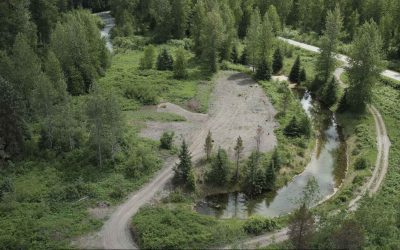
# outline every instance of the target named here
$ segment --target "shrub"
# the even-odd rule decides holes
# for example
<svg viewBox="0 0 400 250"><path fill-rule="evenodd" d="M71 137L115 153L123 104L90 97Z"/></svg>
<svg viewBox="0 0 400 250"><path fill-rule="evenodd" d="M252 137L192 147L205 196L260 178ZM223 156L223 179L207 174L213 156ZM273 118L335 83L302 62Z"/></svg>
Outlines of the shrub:
<svg viewBox="0 0 400 250"><path fill-rule="evenodd" d="M144 49L144 53L142 58L140 59L140 63L139 68L142 70L148 69L152 69L154 64L155 56L155 50L154 46L150 45Z"/></svg>
<svg viewBox="0 0 400 250"><path fill-rule="evenodd" d="M157 62L157 70L165 71L166 70L172 70L173 68L173 59L171 55L169 54L168 50L164 48L160 54L158 55Z"/></svg>
<svg viewBox="0 0 400 250"><path fill-rule="evenodd" d="M136 99L141 103L145 105L154 105L158 104L158 96L155 90L148 86L139 85L128 85L125 90L125 97L132 99Z"/></svg>
<svg viewBox="0 0 400 250"><path fill-rule="evenodd" d="M175 133L173 132L164 132L161 137L160 140L160 147L164 149L170 150L171 149L173 145L173 141Z"/></svg>
<svg viewBox="0 0 400 250"><path fill-rule="evenodd" d="M354 164L354 166L356 170L360 170L367 169L369 167L369 163L368 163L367 159L366 159L363 157L359 157Z"/></svg>
<svg viewBox="0 0 400 250"><path fill-rule="evenodd" d="M275 221L271 219L262 217L260 216L252 216L247 220L243 226L244 231L249 234L258 235L264 232L269 232L273 230L277 227L277 225Z"/></svg>

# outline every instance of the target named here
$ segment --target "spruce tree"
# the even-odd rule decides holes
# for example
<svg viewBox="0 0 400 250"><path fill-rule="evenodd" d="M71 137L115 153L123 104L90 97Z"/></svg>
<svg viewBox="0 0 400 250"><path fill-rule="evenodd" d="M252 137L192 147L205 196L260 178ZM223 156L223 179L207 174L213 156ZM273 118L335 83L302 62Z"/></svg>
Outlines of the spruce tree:
<svg viewBox="0 0 400 250"><path fill-rule="evenodd" d="M256 77L257 80L270 80L271 78L271 74L269 66L265 58L263 58L257 68L255 77Z"/></svg>
<svg viewBox="0 0 400 250"><path fill-rule="evenodd" d="M140 60L140 68L141 70L152 69L154 64L155 54L155 50L154 46L150 45L144 49L144 53L141 59Z"/></svg>
<svg viewBox="0 0 400 250"><path fill-rule="evenodd" d="M179 153L179 163L175 166L174 171L175 172L174 181L177 184L185 184L183 185L190 184L187 186L193 186L193 180L192 163L191 156L186 143L185 140L182 143L180 152Z"/></svg>
<svg viewBox="0 0 400 250"><path fill-rule="evenodd" d="M290 120L288 124L284 129L284 134L287 136L299 136L300 134L299 122L298 122L296 117L294 115L291 120Z"/></svg>
<svg viewBox="0 0 400 250"><path fill-rule="evenodd" d="M278 149L275 149L272 155L271 160L273 164L275 169L278 170L279 170L282 164L282 160L280 155Z"/></svg>
<svg viewBox="0 0 400 250"><path fill-rule="evenodd" d="M228 158L226 151L220 148L217 153L211 164L211 170L207 175L207 181L211 183L218 186L222 186L227 184L229 179L230 170L230 166Z"/></svg>
<svg viewBox="0 0 400 250"><path fill-rule="evenodd" d="M206 159L209 160L211 156L213 145L213 143L211 131L209 131L206 138L204 146L204 148L206 155Z"/></svg>
<svg viewBox="0 0 400 250"><path fill-rule="evenodd" d="M248 56L248 52L247 47L245 47L240 57L240 64L244 65L248 65L249 61Z"/></svg>
<svg viewBox="0 0 400 250"><path fill-rule="evenodd" d="M323 103L329 107L333 106L336 102L338 98L338 90L337 83L334 77L332 77L331 81L328 82L325 86L322 92L322 99Z"/></svg>
<svg viewBox="0 0 400 250"><path fill-rule="evenodd" d="M239 56L238 51L236 46L233 46L231 54L231 61L236 64L239 63Z"/></svg>
<svg viewBox="0 0 400 250"><path fill-rule="evenodd" d="M304 68L302 68L302 70L300 72L299 79L299 83L305 82L307 79L307 77L306 72Z"/></svg>
<svg viewBox="0 0 400 250"><path fill-rule="evenodd" d="M282 70L283 66L283 57L280 48L277 48L274 53L273 58L273 62L272 66L273 74L277 74Z"/></svg>
<svg viewBox="0 0 400 250"><path fill-rule="evenodd" d="M289 76L289 80L294 83L299 83L300 77L300 69L301 67L300 56L298 56L295 61L290 72Z"/></svg>
<svg viewBox="0 0 400 250"><path fill-rule="evenodd" d="M268 166L265 172L265 189L266 191L270 191L274 190L276 181L276 177L275 166L273 161L271 161Z"/></svg>
<svg viewBox="0 0 400 250"><path fill-rule="evenodd" d="M174 73L174 78L179 79L183 79L187 78L188 74L186 67L187 67L187 61L186 63L185 53L183 49L178 49L176 53L176 58L173 69Z"/></svg>
<svg viewBox="0 0 400 250"><path fill-rule="evenodd" d="M241 154L243 150L243 142L240 136L237 139L237 140L236 144L234 148L235 152L236 164L236 169L235 176L236 182L239 178L239 163Z"/></svg>
<svg viewBox="0 0 400 250"><path fill-rule="evenodd" d="M158 54L157 63L157 70L163 71L168 70L172 70L173 68L173 64L174 62L172 56L171 56L166 48L165 47L159 55Z"/></svg>

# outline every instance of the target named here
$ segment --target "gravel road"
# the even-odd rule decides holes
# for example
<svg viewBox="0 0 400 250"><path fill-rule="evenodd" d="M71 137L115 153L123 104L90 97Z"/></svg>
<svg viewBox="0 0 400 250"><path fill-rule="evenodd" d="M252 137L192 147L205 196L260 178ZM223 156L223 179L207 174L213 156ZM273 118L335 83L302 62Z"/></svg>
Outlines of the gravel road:
<svg viewBox="0 0 400 250"><path fill-rule="evenodd" d="M238 135L242 136L245 148L244 154L248 155L256 146L254 136L259 125L263 128L263 132L260 147L262 151L272 150L276 144L276 140L273 130L276 125L273 118L276 112L262 89L247 75L234 72L224 72L217 81L213 92L209 115L191 113L175 105L167 103L159 105L158 109L183 115L188 121L189 131L185 134L193 160L198 160L204 156L203 149L204 141L209 130L213 133L215 148L220 147L227 149L232 148ZM80 240L80 247L85 248L128 249L136 249L137 247L132 238L129 227L132 216L144 205L151 201L154 196L163 189L173 176L172 168L177 161L175 157L165 162L164 167L155 175L153 179L139 190L130 195L128 199L113 212L103 226L102 230L95 235L88 236L86 240ZM151 137L155 134L159 136L162 129L174 129L173 124L163 128L155 126L152 122L153 135L150 130L144 133ZM198 124L193 127L193 123Z"/></svg>

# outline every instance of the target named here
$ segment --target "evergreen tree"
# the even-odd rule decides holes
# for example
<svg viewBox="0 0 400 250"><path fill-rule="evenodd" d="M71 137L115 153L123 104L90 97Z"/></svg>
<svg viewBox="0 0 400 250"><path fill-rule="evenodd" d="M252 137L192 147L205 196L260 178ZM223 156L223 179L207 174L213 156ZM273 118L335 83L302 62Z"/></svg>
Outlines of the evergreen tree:
<svg viewBox="0 0 400 250"><path fill-rule="evenodd" d="M201 38L202 58L205 63L210 71L211 72L218 72L218 62L219 60L218 53L220 50L223 40L223 33L224 27L223 20L221 16L217 7L214 7L212 11L207 14L203 24L201 34Z"/></svg>
<svg viewBox="0 0 400 250"><path fill-rule="evenodd" d="M240 136L237 139L236 144L234 148L235 151L236 165L235 180L238 181L239 179L239 163L241 155L242 152L244 148L243 146L243 142Z"/></svg>
<svg viewBox="0 0 400 250"><path fill-rule="evenodd" d="M315 230L314 218L311 212L307 208L305 204L302 204L300 208L294 212L290 219L289 232L289 238L293 245L297 249L306 249L308 248Z"/></svg>
<svg viewBox="0 0 400 250"><path fill-rule="evenodd" d="M176 59L173 68L174 74L174 78L179 79L186 79L188 75L187 68L187 64L186 60L185 53L184 49L181 49L181 48L177 50L176 55Z"/></svg>
<svg viewBox="0 0 400 250"><path fill-rule="evenodd" d="M328 82L325 86L322 92L322 100L326 106L327 105L329 107L333 106L337 101L338 97L338 88L337 83L334 77L332 77L331 81Z"/></svg>
<svg viewBox="0 0 400 250"><path fill-rule="evenodd" d="M237 46L233 46L231 56L231 62L233 62L235 64L239 63L239 56L237 48Z"/></svg>
<svg viewBox="0 0 400 250"><path fill-rule="evenodd" d="M252 196L256 196L262 194L263 191L265 186L265 180L263 171L259 168L259 154L260 153L254 152L250 155L246 168L246 177L244 183L244 189L247 195Z"/></svg>
<svg viewBox="0 0 400 250"><path fill-rule="evenodd" d="M255 9L252 14L250 23L245 41L245 42L249 57L249 61L251 65L252 67L253 65L253 72L259 55L259 41L261 26L261 18L258 9Z"/></svg>
<svg viewBox="0 0 400 250"><path fill-rule="evenodd" d="M158 56L157 61L157 70L162 70L160 71L169 70L173 70L173 66L174 62L172 56L171 56L166 48L164 48Z"/></svg>
<svg viewBox="0 0 400 250"><path fill-rule="evenodd" d="M209 160L211 156L213 145L213 141L211 131L209 131L206 138L204 146L204 148L206 155L207 158L205 159Z"/></svg>
<svg viewBox="0 0 400 250"><path fill-rule="evenodd" d="M182 143L180 152L179 153L179 163L175 166L174 170L175 174L174 178L174 182L178 184L182 184L186 186L190 189L193 190L195 186L195 179L194 174L192 168L192 162L190 153L186 144L185 139Z"/></svg>
<svg viewBox="0 0 400 250"><path fill-rule="evenodd" d="M275 166L273 161L271 161L266 169L265 174L265 189L266 191L270 191L274 190L276 181L276 177Z"/></svg>
<svg viewBox="0 0 400 250"><path fill-rule="evenodd" d="M283 66L283 56L279 47L275 50L273 57L273 62L272 66L273 74L277 74L282 70Z"/></svg>
<svg viewBox="0 0 400 250"><path fill-rule="evenodd" d="M334 53L336 52L340 37L341 31L343 25L343 21L340 10L337 6L334 11L328 11L325 30L323 37L321 39L321 52L318 57L316 65L316 70L318 73L318 77L322 83L326 83L329 79L334 70L335 66L335 60Z"/></svg>
<svg viewBox="0 0 400 250"><path fill-rule="evenodd" d="M271 22L274 34L277 35L282 31L282 23L279 16L277 12L277 10L274 5L270 5L267 12L268 14L268 16Z"/></svg>
<svg viewBox="0 0 400 250"><path fill-rule="evenodd" d="M217 186L222 186L227 184L229 180L230 170L230 166L228 158L226 151L220 148L219 147L218 151L211 164L211 169L209 173L208 171L207 177L207 181Z"/></svg>
<svg viewBox="0 0 400 250"><path fill-rule="evenodd" d="M275 169L275 170L279 170L282 164L282 160L280 155L278 149L275 149L272 155L271 161Z"/></svg>
<svg viewBox="0 0 400 250"><path fill-rule="evenodd" d="M299 83L300 81L300 69L301 67L300 56L298 56L295 61L290 72L289 76L289 80L294 83Z"/></svg>
<svg viewBox="0 0 400 250"><path fill-rule="evenodd" d="M257 60L262 60L266 59L268 64L271 60L272 50L274 43L274 35L272 25L269 18L268 13L265 13L260 28L259 36L257 37L258 43L259 54L257 56Z"/></svg>
<svg viewBox="0 0 400 250"><path fill-rule="evenodd" d="M196 56L201 56L202 52L202 45L201 47L202 42L201 39L203 27L207 11L206 10L205 4L203 0L198 0L200 1L197 1L193 9L193 15L191 19L191 34L193 41L193 49Z"/></svg>
<svg viewBox="0 0 400 250"><path fill-rule="evenodd" d="M249 62L248 55L247 47L245 47L241 55L240 60L240 64L244 65L248 65Z"/></svg>
<svg viewBox="0 0 400 250"><path fill-rule="evenodd" d="M140 65L139 67L141 70L152 69L154 64L155 54L155 50L154 46L150 45L144 49L144 53L141 59L140 60Z"/></svg>
<svg viewBox="0 0 400 250"><path fill-rule="evenodd" d="M270 80L271 78L271 72L268 64L265 58L263 58L257 68L255 77L256 77L257 80Z"/></svg>
<svg viewBox="0 0 400 250"><path fill-rule="evenodd" d="M350 66L348 70L350 84L348 94L347 103L349 106L350 110L357 112L363 112L365 109L367 104L370 103L372 95L372 88L379 76L382 66L382 40L377 25L373 22L366 22L359 30L352 44L350 52Z"/></svg>
<svg viewBox="0 0 400 250"><path fill-rule="evenodd" d="M298 122L296 117L294 115L291 120L290 120L288 124L284 129L284 134L287 136L299 136L300 134L300 129L299 122Z"/></svg>
<svg viewBox="0 0 400 250"><path fill-rule="evenodd" d="M12 54L11 58L12 62L12 69L10 81L14 84L16 90L20 93L20 97L22 97L25 103L29 108L32 96L32 92L35 87L39 75L41 75L41 63L38 57L32 48L29 44L27 37L19 33L16 37L15 42L12 48Z"/></svg>
<svg viewBox="0 0 400 250"><path fill-rule="evenodd" d="M299 79L299 83L304 82L307 80L307 76L306 72L304 68L302 68L302 70L300 72Z"/></svg>
<svg viewBox="0 0 400 250"><path fill-rule="evenodd" d="M8 159L20 153L23 149L23 144L26 133L27 128L25 122L25 106L19 93L12 84L0 76L0 117L1 115L0 124L0 159L3 160Z"/></svg>
<svg viewBox="0 0 400 250"><path fill-rule="evenodd" d="M171 2L171 15L173 20L172 21L172 31L173 37L177 39L181 39L185 37L189 22L190 7L190 3L191 4L189 0L174 0L172 1Z"/></svg>

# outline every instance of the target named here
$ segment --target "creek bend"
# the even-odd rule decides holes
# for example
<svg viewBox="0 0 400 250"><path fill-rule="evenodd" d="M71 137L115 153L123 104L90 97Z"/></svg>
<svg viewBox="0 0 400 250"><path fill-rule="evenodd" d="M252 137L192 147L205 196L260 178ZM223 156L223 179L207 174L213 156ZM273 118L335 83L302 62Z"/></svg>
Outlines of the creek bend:
<svg viewBox="0 0 400 250"><path fill-rule="evenodd" d="M218 218L239 218L243 219L255 214L271 217L281 216L290 213L298 207L296 201L301 198L304 189L308 181L311 177L315 178L319 186L319 202L328 198L336 192L345 176L347 167L346 146L342 135L340 126L337 124L335 114L322 106L318 101L314 100L311 94L308 91L298 92L301 105L307 115L311 118L317 137L317 142L310 161L303 172L295 177L283 187L273 193L269 193L256 199L247 197L244 193L238 192L233 192L207 196L195 204L195 210L199 213L214 216Z"/></svg>

